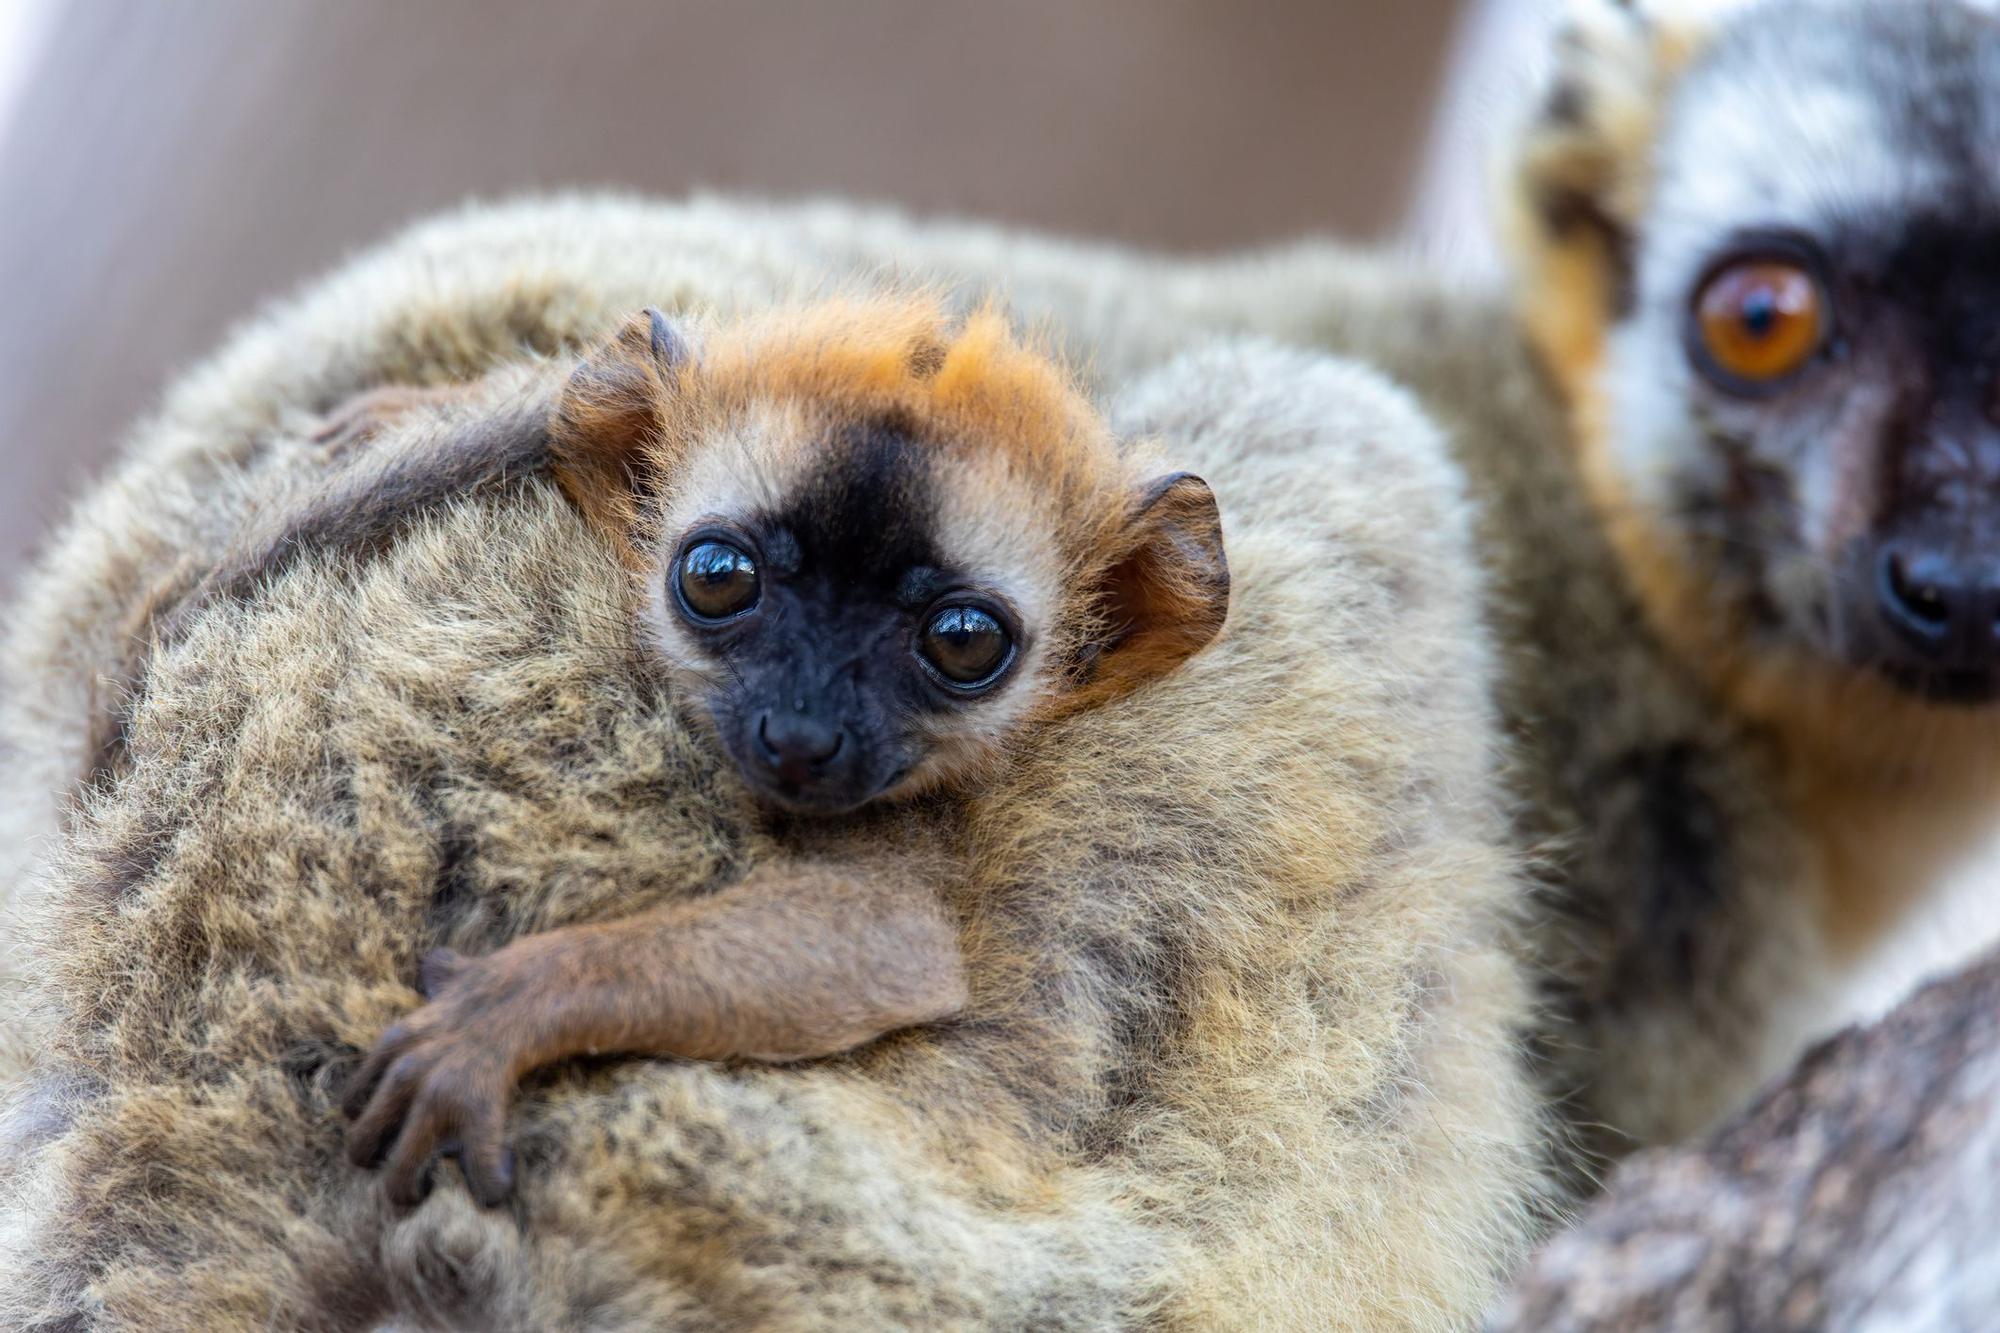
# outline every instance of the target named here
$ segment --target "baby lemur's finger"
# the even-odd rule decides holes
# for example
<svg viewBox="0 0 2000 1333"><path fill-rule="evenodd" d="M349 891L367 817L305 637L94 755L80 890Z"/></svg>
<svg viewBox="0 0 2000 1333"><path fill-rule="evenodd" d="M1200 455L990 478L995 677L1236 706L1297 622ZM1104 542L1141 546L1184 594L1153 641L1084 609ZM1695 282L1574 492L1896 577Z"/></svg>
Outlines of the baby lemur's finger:
<svg viewBox="0 0 2000 1333"><path fill-rule="evenodd" d="M413 1030L403 1023L397 1023L383 1033L350 1079L344 1092L342 1104L343 1115L350 1120L356 1119L370 1100L377 1084L390 1064L414 1035Z"/></svg>
<svg viewBox="0 0 2000 1333"><path fill-rule="evenodd" d="M505 1122L497 1115L463 1137L454 1150L443 1154L456 1157L472 1197L481 1207L492 1208L504 1202L512 1193L515 1171L515 1154L500 1141Z"/></svg>
<svg viewBox="0 0 2000 1333"><path fill-rule="evenodd" d="M430 1166L440 1144L451 1127L445 1109L429 1099L420 1097L404 1120L386 1164L384 1176L385 1191L392 1204L404 1208L414 1207L428 1195Z"/></svg>
<svg viewBox="0 0 2000 1333"><path fill-rule="evenodd" d="M353 395L321 418L309 439L336 455L367 442L401 417L412 411L435 407L465 396L466 387L459 385L425 387L405 385L385 385Z"/></svg>
<svg viewBox="0 0 2000 1333"><path fill-rule="evenodd" d="M370 1169L380 1162L390 1140L394 1138L419 1089L419 1074L414 1065L400 1064L393 1067L355 1122L348 1136L347 1155L352 1164Z"/></svg>

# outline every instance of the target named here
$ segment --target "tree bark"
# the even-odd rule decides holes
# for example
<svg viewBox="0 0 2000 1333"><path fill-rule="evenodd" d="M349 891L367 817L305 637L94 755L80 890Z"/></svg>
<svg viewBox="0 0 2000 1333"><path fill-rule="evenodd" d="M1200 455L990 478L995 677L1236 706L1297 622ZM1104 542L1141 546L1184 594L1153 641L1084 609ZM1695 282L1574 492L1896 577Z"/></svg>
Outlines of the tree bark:
<svg viewBox="0 0 2000 1333"><path fill-rule="evenodd" d="M1641 1154L1617 1170L1604 1196L1541 1250L1487 1328L1558 1333L1585 1330L1968 1330L2000 1327L2000 952L1921 990L1876 1024L1848 1029L1814 1048L1786 1078L1746 1111L1692 1146Z"/></svg>

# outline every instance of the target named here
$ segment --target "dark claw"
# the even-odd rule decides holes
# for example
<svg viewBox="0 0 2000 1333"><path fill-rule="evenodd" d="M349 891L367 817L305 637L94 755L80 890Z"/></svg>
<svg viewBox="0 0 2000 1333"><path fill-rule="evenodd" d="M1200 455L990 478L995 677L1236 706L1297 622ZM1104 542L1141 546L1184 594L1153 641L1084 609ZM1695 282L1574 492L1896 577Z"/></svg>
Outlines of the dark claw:
<svg viewBox="0 0 2000 1333"><path fill-rule="evenodd" d="M457 1159L471 1196L482 1208L492 1208L504 1203L514 1190L515 1160L512 1149L503 1146L496 1150L470 1151L455 1143L450 1151L441 1151L440 1155Z"/></svg>
<svg viewBox="0 0 2000 1333"><path fill-rule="evenodd" d="M426 1201L433 1187L435 1158L428 1156L411 1168L390 1173L385 1191L391 1203L400 1209L413 1209Z"/></svg>

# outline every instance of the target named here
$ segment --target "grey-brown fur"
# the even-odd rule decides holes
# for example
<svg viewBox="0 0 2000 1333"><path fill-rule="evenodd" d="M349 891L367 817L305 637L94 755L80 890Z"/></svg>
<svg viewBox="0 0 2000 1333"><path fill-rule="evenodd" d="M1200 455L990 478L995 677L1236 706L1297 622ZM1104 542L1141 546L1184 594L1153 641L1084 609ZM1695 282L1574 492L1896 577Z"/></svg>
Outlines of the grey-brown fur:
<svg viewBox="0 0 2000 1333"><path fill-rule="evenodd" d="M324 446L325 467L303 494L269 496L263 514L230 540L212 565L199 554L185 555L155 583L120 628L123 659L100 676L87 782L111 780L122 765L130 710L151 654L184 634L199 612L219 600L243 599L307 554L337 550L354 558L373 554L438 503L521 482L547 470L548 457L547 389L525 373L483 385L451 429L422 431L382 449L348 453L345 436L322 430L312 440Z"/></svg>
<svg viewBox="0 0 2000 1333"><path fill-rule="evenodd" d="M977 872L947 895L963 919L974 1002L965 1020L795 1070L634 1061L565 1064L532 1081L515 1106L520 1188L508 1211L480 1213L451 1175L408 1217L339 1156L338 1094L361 1049L414 1002L416 958L434 943L479 952L517 934L705 891L778 845L634 647L615 558L545 481L492 490L383 528L388 539L264 558L257 535L313 504L345 463L311 440L316 414L377 381L437 382L595 339L629 309L679 293L669 249L632 243L654 213L584 204L554 215L474 222L498 247L455 236L373 257L255 327L187 382L59 539L16 619L10 740L36 762L16 775L51 846L33 894L35 1059L17 1100L0 1275L0 1320L113 1328L368 1327L1120 1326L1138 1322L1460 1328L1487 1302L1534 1228L1543 1129L1516 1047L1527 995L1505 942L1518 879L1500 844L1483 640L1463 501L1433 433L1402 397L1359 368L1249 344L1198 355L1130 390L1115 416L1207 475L1221 498L1236 596L1222 640L1156 687L1056 727L1026 750L961 831ZM118 773L84 790L93 677L130 660L129 622L167 571L240 566L262 575L200 605L138 673ZM923 806L885 816L885 837L923 834ZM412 448L449 438L449 418L413 426Z"/></svg>

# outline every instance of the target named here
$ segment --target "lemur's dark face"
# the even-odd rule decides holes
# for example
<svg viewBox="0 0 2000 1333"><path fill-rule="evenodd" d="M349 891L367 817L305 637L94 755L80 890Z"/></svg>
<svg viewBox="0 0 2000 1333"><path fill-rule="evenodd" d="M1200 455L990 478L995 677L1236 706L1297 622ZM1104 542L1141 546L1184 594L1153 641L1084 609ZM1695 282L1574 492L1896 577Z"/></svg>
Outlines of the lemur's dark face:
<svg viewBox="0 0 2000 1333"><path fill-rule="evenodd" d="M840 813L891 794L930 771L950 740L988 732L1018 711L1023 680L1038 658L1038 624L1050 600L1019 570L966 559L942 531L940 454L886 425L852 429L808 452L781 487L743 505L724 504L678 527L662 569L656 620L681 661L701 668L703 705L723 746L755 792L774 805L803 812Z"/></svg>
<svg viewBox="0 0 2000 1333"><path fill-rule="evenodd" d="M1634 291L1607 347L1613 440L1633 498L1683 534L1704 580L1757 633L1805 646L1939 701L1986 702L2000 695L2000 23L1960 4L1765 4L1728 23L1675 88L1656 145L1649 205L1633 238Z"/></svg>
<svg viewBox="0 0 2000 1333"><path fill-rule="evenodd" d="M1198 476L1152 471L1144 444L1122 443L1058 367L1020 344L991 310L951 322L926 298L881 297L786 309L709 332L698 355L658 309L639 312L572 370L548 417L547 441L556 480L638 582L640 644L673 672L678 698L712 730L756 797L790 811L831 815L948 783L959 792L998 767L1026 728L1101 706L1172 672L1222 632L1230 584L1216 500Z"/></svg>

